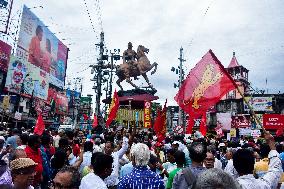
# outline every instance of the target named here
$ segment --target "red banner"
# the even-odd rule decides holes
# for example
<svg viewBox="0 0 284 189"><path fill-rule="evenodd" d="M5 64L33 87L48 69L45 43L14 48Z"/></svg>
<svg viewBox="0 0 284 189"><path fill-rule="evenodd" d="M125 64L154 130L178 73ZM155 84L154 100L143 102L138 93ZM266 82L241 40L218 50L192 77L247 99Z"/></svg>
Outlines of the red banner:
<svg viewBox="0 0 284 189"><path fill-rule="evenodd" d="M280 129L284 127L284 115L276 114L264 114L263 117L263 125L265 128L266 129Z"/></svg>
<svg viewBox="0 0 284 189"><path fill-rule="evenodd" d="M0 40L0 70L5 71L3 72L7 72L8 68L8 66L10 59L11 50L11 46L7 44Z"/></svg>
<svg viewBox="0 0 284 189"><path fill-rule="evenodd" d="M145 101L144 104L144 127L147 128L151 128L152 124L151 126L151 102L149 101Z"/></svg>
<svg viewBox="0 0 284 189"><path fill-rule="evenodd" d="M232 128L246 128L251 126L251 124L250 115L239 115L237 116L232 116Z"/></svg>
<svg viewBox="0 0 284 189"><path fill-rule="evenodd" d="M68 110L68 100L66 96L66 95L59 93L57 93L57 99L55 100L56 104L56 113L59 114L66 114Z"/></svg>

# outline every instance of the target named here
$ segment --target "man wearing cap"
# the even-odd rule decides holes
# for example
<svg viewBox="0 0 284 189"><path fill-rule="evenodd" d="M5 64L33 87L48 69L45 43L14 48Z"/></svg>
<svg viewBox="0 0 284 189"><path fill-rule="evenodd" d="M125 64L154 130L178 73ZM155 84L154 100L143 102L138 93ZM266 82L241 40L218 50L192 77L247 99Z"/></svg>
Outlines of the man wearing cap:
<svg viewBox="0 0 284 189"><path fill-rule="evenodd" d="M13 183L12 189L32 189L35 188L31 186L34 180L35 172L35 167L38 165L32 159L28 158L19 158L12 161L11 161L10 165Z"/></svg>

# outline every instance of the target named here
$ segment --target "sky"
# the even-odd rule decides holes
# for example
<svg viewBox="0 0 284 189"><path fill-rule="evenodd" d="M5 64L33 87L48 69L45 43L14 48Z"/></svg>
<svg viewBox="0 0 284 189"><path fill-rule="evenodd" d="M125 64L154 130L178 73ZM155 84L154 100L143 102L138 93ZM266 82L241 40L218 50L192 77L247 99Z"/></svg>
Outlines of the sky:
<svg viewBox="0 0 284 189"><path fill-rule="evenodd" d="M264 89L271 93L284 93L284 77L283 73L284 67L283 60L284 38L283 34L284 30L284 4L282 0L204 0L200 1L188 0L86 0L71 0L16 0L12 12L12 16L21 10L21 5L26 4L39 17L52 32L70 48L67 70L67 81L77 77L83 77L83 95L90 94L94 95L93 84L90 80L93 76L89 65L96 64L99 51L95 44L99 42L99 35L102 30L105 35L105 43L108 50L118 49L125 50L129 41L133 42L133 47L136 51L138 45L143 45L150 49L148 56L150 62L158 62L158 71L153 75L148 74L150 81L158 91L156 95L160 98L157 102L163 103L168 98L168 105L176 105L174 97L178 90L173 87L179 76L172 72L170 68L179 66L179 50L182 46L184 50L184 65L186 75L210 48L226 68L229 64L233 53L235 51L238 62L249 70L249 80L253 89ZM146 82L141 78L134 82L139 86L145 86ZM125 89L133 88L124 81L122 84ZM121 60L115 63L120 64ZM119 88L114 84L114 88Z"/></svg>

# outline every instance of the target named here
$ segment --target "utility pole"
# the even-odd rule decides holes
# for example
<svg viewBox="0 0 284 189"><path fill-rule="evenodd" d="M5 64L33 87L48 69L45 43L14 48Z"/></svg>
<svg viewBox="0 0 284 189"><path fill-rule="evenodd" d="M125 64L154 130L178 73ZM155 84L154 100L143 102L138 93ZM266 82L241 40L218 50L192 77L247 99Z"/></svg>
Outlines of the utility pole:
<svg viewBox="0 0 284 189"><path fill-rule="evenodd" d="M184 62L187 60L183 59L183 49L181 46L180 51L180 57L178 59L180 60L179 71L179 90L181 87L182 83L184 79L183 61ZM180 107L179 108L179 125L182 125L184 128L184 132L185 130L185 117L184 113Z"/></svg>
<svg viewBox="0 0 284 189"><path fill-rule="evenodd" d="M96 107L95 112L98 117L100 114L100 101L102 93L101 91L102 79L102 71L103 63L104 43L104 34L105 33L101 32L100 37L100 42L99 44L95 44L100 47L100 52L98 62L98 66L95 67L97 76L96 79L97 86L96 99Z"/></svg>

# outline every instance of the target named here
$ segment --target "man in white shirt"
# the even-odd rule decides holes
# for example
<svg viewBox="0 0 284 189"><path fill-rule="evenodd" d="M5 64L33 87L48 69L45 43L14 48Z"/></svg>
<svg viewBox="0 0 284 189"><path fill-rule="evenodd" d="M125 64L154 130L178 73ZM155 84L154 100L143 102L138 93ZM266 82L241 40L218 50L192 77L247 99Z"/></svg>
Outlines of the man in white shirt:
<svg viewBox="0 0 284 189"><path fill-rule="evenodd" d="M127 151L128 149L128 138L124 137L123 138L123 143L121 148L119 151L113 152L114 148L114 144L113 143L109 141L105 143L105 154L107 155L111 155L113 158L112 171L111 175L104 180L106 184L109 188L111 186L115 186L118 184L119 180L118 181L119 175L119 158L120 160Z"/></svg>
<svg viewBox="0 0 284 189"><path fill-rule="evenodd" d="M264 135L265 139L271 150L268 156L269 160L269 167L268 171L262 178L256 179L253 175L254 166L255 160L253 154L253 152L247 149L239 149L233 156L233 164L235 168L240 176L236 179L242 187L244 189L272 189L277 188L278 183L281 175L283 171L282 168L282 164L277 151L276 150L274 138L272 136L269 132L265 132Z"/></svg>
<svg viewBox="0 0 284 189"><path fill-rule="evenodd" d="M94 168L93 171L95 172L87 174L86 176L82 178L81 184L79 188L82 189L107 189L107 185L105 184L104 179L111 175L112 169L113 160L112 156L104 154L100 152L97 152L95 156L93 154L91 163Z"/></svg>

